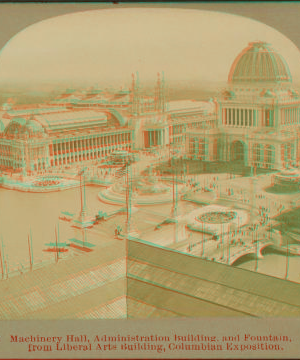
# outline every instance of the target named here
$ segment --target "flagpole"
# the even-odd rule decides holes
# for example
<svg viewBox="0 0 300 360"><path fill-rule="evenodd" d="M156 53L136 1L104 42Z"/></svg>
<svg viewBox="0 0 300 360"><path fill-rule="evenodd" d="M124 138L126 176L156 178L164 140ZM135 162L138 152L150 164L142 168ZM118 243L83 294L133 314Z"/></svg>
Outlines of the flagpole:
<svg viewBox="0 0 300 360"><path fill-rule="evenodd" d="M7 257L6 255L5 264L6 274L7 280L9 276L8 273L8 264Z"/></svg>
<svg viewBox="0 0 300 360"><path fill-rule="evenodd" d="M230 226L229 224L227 229L228 239L228 251L227 256L228 260L228 264L230 264L230 240L231 242L230 236L231 232L230 231Z"/></svg>
<svg viewBox="0 0 300 360"><path fill-rule="evenodd" d="M33 253L32 238L32 232L30 227L30 242L31 252L31 256L32 268L33 266Z"/></svg>
<svg viewBox="0 0 300 360"><path fill-rule="evenodd" d="M31 272L32 270L32 262L31 253L30 240L30 236L28 233L28 246L29 254L30 268Z"/></svg>
<svg viewBox="0 0 300 360"><path fill-rule="evenodd" d="M204 257L204 228L203 221L201 221L202 225L202 257Z"/></svg>
<svg viewBox="0 0 300 360"><path fill-rule="evenodd" d="M287 235L286 238L287 238L286 257L286 265L285 280L289 279L288 278L289 266L289 235ZM285 227L287 227L287 224L285 224Z"/></svg>
<svg viewBox="0 0 300 360"><path fill-rule="evenodd" d="M0 248L0 256L1 266L2 280L4 279L4 267L3 260L2 256L4 256L3 249L2 250L3 245L3 241L2 236L1 234L1 244L2 246Z"/></svg>
<svg viewBox="0 0 300 360"><path fill-rule="evenodd" d="M256 251L255 266L255 270L257 273L258 265L258 235L259 237L258 232L258 228L257 226L256 234L255 239L256 237L256 248L255 246Z"/></svg>
<svg viewBox="0 0 300 360"><path fill-rule="evenodd" d="M57 236L57 228L55 225L55 229L56 241L56 245L55 249L56 247L55 256L55 260L57 264L58 261L58 252L56 251L58 251Z"/></svg>
<svg viewBox="0 0 300 360"><path fill-rule="evenodd" d="M83 206L83 199L82 184L82 173L80 173L80 184L81 198L81 212L82 214Z"/></svg>
<svg viewBox="0 0 300 360"><path fill-rule="evenodd" d="M126 180L127 184L126 189L126 196L127 218L126 223L127 221L126 228L127 226L126 233L127 231L126 237L129 231L129 210L130 212L129 207L129 173L127 168L126 175Z"/></svg>

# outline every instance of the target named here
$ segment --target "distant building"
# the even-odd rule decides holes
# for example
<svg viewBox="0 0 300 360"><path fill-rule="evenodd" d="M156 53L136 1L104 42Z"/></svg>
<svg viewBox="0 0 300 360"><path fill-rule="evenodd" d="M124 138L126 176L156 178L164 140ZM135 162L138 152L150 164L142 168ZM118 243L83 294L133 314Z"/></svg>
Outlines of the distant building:
<svg viewBox="0 0 300 360"><path fill-rule="evenodd" d="M73 165L81 162L102 159L116 151L144 150L156 148L165 149L171 146L185 147L187 156L205 161L237 161L249 166L280 169L296 163L298 151L299 119L300 100L298 92L292 87L292 78L286 61L265 42L252 42L237 57L230 70L227 87L211 101L202 101L183 100L179 101L167 101L165 82L163 75L158 74L157 83L152 97L142 92L137 74L133 76L131 89L114 92L106 90L89 89L83 92L69 91L50 103L28 107L14 107L10 104L4 104L0 116L0 166L4 169L30 174L47 171L48 169Z"/></svg>
<svg viewBox="0 0 300 360"><path fill-rule="evenodd" d="M35 115L31 115L13 116L1 135L0 142L0 163L5 169L21 171L25 174L29 174L55 167L60 167L84 161L99 159L106 156L113 151L118 150L129 150L132 145L132 130L120 124L116 118L111 115L101 111L93 110L69 110L56 112L52 112L47 109L42 109Z"/></svg>
<svg viewBox="0 0 300 360"><path fill-rule="evenodd" d="M236 58L230 70L228 80L228 86L216 99L218 118L217 129L200 130L187 133L187 151L191 154L195 155L202 159L230 161L241 161L246 165L267 168L283 168L296 162L298 151L298 141L300 122L300 101L298 92L292 86L292 78L288 66L283 58L265 42L252 42Z"/></svg>
<svg viewBox="0 0 300 360"><path fill-rule="evenodd" d="M166 102L164 79L159 74L154 96L145 95L140 88L138 75L133 76L132 89L114 92L90 90L82 93L68 92L49 104L21 107L4 106L1 113L0 130L0 166L5 170L21 172L25 175L73 165L77 163L102 159L117 151L126 151L159 148L163 149L171 143L184 146L185 140L185 134L188 129L196 128L209 119L216 123L216 115L214 107L207 103L190 101ZM212 113L207 117L208 108Z"/></svg>

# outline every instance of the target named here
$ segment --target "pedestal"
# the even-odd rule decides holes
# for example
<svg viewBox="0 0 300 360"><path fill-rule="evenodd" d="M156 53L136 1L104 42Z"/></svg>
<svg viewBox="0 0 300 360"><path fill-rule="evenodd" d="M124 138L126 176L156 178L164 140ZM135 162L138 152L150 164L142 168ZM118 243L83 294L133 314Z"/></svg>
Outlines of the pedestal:
<svg viewBox="0 0 300 360"><path fill-rule="evenodd" d="M92 227L94 224L95 218L91 216L89 216L86 209L83 209L78 218L73 220L72 222L74 227L81 229L88 228Z"/></svg>

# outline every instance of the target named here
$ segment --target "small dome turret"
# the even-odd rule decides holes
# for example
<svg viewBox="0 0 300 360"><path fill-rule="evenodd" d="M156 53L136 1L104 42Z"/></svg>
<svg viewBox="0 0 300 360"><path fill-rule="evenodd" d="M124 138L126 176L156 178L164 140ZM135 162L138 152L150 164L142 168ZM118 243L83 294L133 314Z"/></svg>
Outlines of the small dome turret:
<svg viewBox="0 0 300 360"><path fill-rule="evenodd" d="M23 118L13 118L10 122L5 129L5 135L9 137L16 138L28 137L31 138L35 137L36 138L41 138L46 136L45 131L43 127L39 122L32 118L27 120Z"/></svg>

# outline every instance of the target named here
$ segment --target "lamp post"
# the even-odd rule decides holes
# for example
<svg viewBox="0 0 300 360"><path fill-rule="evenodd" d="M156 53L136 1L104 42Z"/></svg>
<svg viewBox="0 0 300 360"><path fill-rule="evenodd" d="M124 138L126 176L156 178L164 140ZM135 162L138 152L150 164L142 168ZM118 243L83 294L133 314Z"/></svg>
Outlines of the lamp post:
<svg viewBox="0 0 300 360"><path fill-rule="evenodd" d="M234 223L232 223L228 225L228 266L230 263L230 251L231 239L231 235L235 233L235 228Z"/></svg>
<svg viewBox="0 0 300 360"><path fill-rule="evenodd" d="M222 258L224 261L224 249L225 251L224 246L224 242L225 244L224 240L223 227L223 223L221 223L221 235L222 249Z"/></svg>
<svg viewBox="0 0 300 360"><path fill-rule="evenodd" d="M4 252L3 239L1 235L1 240L0 255L1 270L2 276L2 281L4 278L5 271L4 266L5 263L4 258Z"/></svg>
<svg viewBox="0 0 300 360"><path fill-rule="evenodd" d="M255 229L256 246L256 251L255 266L255 272L257 272L258 266L258 236L259 238L258 231L258 223Z"/></svg>
<svg viewBox="0 0 300 360"><path fill-rule="evenodd" d="M285 276L285 280L288 280L289 270L289 237L287 234L286 239L287 239L286 254L286 263ZM286 234L287 225L288 225L286 221L287 221L287 219L285 215L284 217L284 222L285 220L284 225L285 232Z"/></svg>
<svg viewBox="0 0 300 360"><path fill-rule="evenodd" d="M202 257L204 257L204 225L202 220Z"/></svg>
<svg viewBox="0 0 300 360"><path fill-rule="evenodd" d="M30 265L30 269L32 272L33 264L33 260L32 245L32 239L31 228L30 231L30 236L28 233L28 243L29 257Z"/></svg>
<svg viewBox="0 0 300 360"><path fill-rule="evenodd" d="M81 217L84 218L86 214L86 202L85 185L85 175L84 173L86 169L86 167L79 172L80 177L80 181L81 199Z"/></svg>

